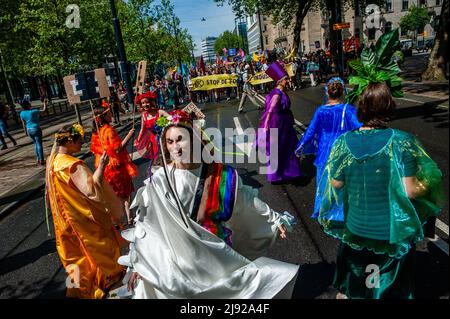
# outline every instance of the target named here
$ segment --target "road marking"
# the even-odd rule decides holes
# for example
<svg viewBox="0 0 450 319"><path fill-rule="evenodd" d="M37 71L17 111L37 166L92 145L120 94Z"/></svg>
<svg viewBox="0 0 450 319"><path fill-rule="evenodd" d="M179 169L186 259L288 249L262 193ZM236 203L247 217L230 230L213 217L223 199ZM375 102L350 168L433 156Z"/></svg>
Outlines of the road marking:
<svg viewBox="0 0 450 319"><path fill-rule="evenodd" d="M238 118L236 117L233 118L237 131L238 135L243 135L244 131L243 130L240 122Z"/></svg>
<svg viewBox="0 0 450 319"><path fill-rule="evenodd" d="M448 243L447 243L438 236L436 234L434 238L429 238L429 241L433 243L445 253L448 255L449 255L449 247Z"/></svg>
<svg viewBox="0 0 450 319"><path fill-rule="evenodd" d="M440 220L438 219L436 219L436 224L434 225L448 236L449 234L449 226Z"/></svg>
<svg viewBox="0 0 450 319"><path fill-rule="evenodd" d="M437 108L442 109L449 110L449 105L441 104L437 106Z"/></svg>
<svg viewBox="0 0 450 319"><path fill-rule="evenodd" d="M296 125L297 125L302 129L305 131L307 130L307 126L306 126L302 123L296 119L294 118Z"/></svg>
<svg viewBox="0 0 450 319"><path fill-rule="evenodd" d="M407 98L398 98L398 99L407 101L417 103L423 104L427 102L425 102L421 101Z"/></svg>

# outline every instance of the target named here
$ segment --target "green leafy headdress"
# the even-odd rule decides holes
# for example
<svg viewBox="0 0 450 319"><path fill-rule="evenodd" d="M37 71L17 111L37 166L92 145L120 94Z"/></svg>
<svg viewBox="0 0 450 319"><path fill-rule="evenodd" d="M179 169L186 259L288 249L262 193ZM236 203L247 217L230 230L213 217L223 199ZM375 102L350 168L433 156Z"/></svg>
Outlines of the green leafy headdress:
<svg viewBox="0 0 450 319"><path fill-rule="evenodd" d="M401 83L403 79L398 75L401 71L397 63L392 57L399 47L399 33L397 28L380 37L374 46L364 48L359 59L350 61L349 66L354 70L354 74L349 77L349 84L353 86L353 90L347 96L348 103L354 103L368 85L370 83L376 83L385 82L389 88L393 97L402 97L403 95Z"/></svg>

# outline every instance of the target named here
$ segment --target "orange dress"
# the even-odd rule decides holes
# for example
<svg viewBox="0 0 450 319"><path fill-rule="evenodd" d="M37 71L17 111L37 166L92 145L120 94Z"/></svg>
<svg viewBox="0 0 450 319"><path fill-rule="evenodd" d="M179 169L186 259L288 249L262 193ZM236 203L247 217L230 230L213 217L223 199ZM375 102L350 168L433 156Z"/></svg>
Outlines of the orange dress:
<svg viewBox="0 0 450 319"><path fill-rule="evenodd" d="M99 128L99 133L93 133L90 150L95 154L95 166L97 169L103 150L99 137L100 137L106 152L109 157L109 161L105 169L104 176L112 187L118 197L125 199L129 197L134 190L132 179L134 177L138 174L136 165L134 165L126 149L124 148L118 153L115 151L121 146L122 140L114 128L107 124L106 124Z"/></svg>
<svg viewBox="0 0 450 319"><path fill-rule="evenodd" d="M124 273L124 268L117 263L120 253L120 249L124 242L114 227L111 218L119 218L122 213L119 200L104 180L100 186L93 182L92 173L82 160L65 154L57 154L49 167L49 176L47 188L54 224L57 250L61 261L64 267L69 274L66 284L68 297L96 299L104 298L107 291L112 285L120 280Z"/></svg>

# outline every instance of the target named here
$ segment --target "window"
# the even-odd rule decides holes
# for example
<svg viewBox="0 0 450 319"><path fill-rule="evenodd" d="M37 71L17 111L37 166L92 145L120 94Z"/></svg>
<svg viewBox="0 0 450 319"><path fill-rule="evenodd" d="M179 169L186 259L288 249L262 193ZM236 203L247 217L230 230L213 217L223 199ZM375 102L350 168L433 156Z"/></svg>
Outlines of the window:
<svg viewBox="0 0 450 319"><path fill-rule="evenodd" d="M393 12L392 0L387 0L386 3L386 8L387 12Z"/></svg>
<svg viewBox="0 0 450 319"><path fill-rule="evenodd" d="M387 33L391 31L392 29L392 23L390 22L386 22L385 27L385 31L383 32Z"/></svg>
<svg viewBox="0 0 450 319"><path fill-rule="evenodd" d="M265 44L268 45L269 43L269 41L268 36L265 36Z"/></svg>
<svg viewBox="0 0 450 319"><path fill-rule="evenodd" d="M373 29L369 29L368 32L368 39L371 40L375 40L376 30L375 28L371 28Z"/></svg>
<svg viewBox="0 0 450 319"><path fill-rule="evenodd" d="M441 4L441 0L436 0L435 4L436 6L440 6Z"/></svg>
<svg viewBox="0 0 450 319"><path fill-rule="evenodd" d="M267 32L267 25L265 23L264 27L264 31L262 32Z"/></svg>
<svg viewBox="0 0 450 319"><path fill-rule="evenodd" d="M408 10L409 2L408 0L402 0L402 11L406 11Z"/></svg>
<svg viewBox="0 0 450 319"><path fill-rule="evenodd" d="M418 2L420 6L426 6L427 5L427 1L425 0L419 0Z"/></svg>

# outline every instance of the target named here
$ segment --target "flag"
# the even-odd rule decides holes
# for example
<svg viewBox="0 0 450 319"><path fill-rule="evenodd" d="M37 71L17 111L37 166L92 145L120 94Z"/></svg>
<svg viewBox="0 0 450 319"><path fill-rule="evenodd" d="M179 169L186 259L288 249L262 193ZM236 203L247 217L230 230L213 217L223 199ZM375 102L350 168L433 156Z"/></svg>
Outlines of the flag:
<svg viewBox="0 0 450 319"><path fill-rule="evenodd" d="M225 48L223 48L223 52L224 56L227 56L228 50Z"/></svg>
<svg viewBox="0 0 450 319"><path fill-rule="evenodd" d="M204 72L206 72L205 64L203 58L203 56L201 56L198 63L198 68Z"/></svg>

